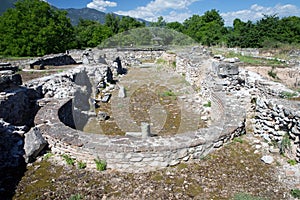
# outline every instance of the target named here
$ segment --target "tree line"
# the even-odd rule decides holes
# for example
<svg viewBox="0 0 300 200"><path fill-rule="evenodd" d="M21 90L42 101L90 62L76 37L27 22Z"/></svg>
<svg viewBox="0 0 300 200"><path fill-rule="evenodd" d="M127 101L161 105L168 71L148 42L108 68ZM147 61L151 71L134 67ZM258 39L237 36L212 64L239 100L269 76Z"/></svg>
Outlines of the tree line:
<svg viewBox="0 0 300 200"><path fill-rule="evenodd" d="M72 26L66 12L55 9L45 2L38 0L21 0L16 3L14 8L9 9L0 16L0 54L14 56L39 56L52 53L63 52L68 49L94 47L98 45L106 39L123 32L137 28L146 27L146 24L128 16L123 17L119 17L113 14L107 14L103 25L96 21L81 19L77 26ZM153 22L148 26L166 28L174 30L189 36L197 42L207 46L218 45L224 45L230 47L254 48L269 47L277 47L283 44L300 44L300 18L295 16L280 18L276 15L266 15L260 20L255 23L251 21L244 22L239 19L235 19L232 27L225 27L224 20L216 9L205 12L202 16L194 15L187 19L183 23L175 22L167 23L162 17L158 17L157 22Z"/></svg>

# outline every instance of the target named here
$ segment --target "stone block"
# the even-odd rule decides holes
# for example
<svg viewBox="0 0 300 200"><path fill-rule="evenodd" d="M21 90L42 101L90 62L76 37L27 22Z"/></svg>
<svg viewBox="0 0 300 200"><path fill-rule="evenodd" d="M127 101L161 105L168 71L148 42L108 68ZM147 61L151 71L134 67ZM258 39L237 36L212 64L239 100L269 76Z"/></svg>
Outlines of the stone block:
<svg viewBox="0 0 300 200"><path fill-rule="evenodd" d="M25 142L24 146L25 154L25 161L28 163L33 161L46 146L47 144L47 142L43 137L39 129L39 128L34 127L34 128L29 131L29 132L25 134Z"/></svg>

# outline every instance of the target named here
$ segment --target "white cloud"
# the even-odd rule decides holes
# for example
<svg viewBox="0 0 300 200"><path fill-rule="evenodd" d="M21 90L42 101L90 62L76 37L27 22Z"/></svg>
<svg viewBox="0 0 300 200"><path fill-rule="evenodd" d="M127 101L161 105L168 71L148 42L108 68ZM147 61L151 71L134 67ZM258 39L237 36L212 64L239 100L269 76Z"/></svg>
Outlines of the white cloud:
<svg viewBox="0 0 300 200"><path fill-rule="evenodd" d="M95 9L101 11L105 11L106 9L106 7L115 7L118 5L116 4L118 3L109 1L101 0L94 0L88 4L87 5L88 9L89 8Z"/></svg>
<svg viewBox="0 0 300 200"><path fill-rule="evenodd" d="M232 12L222 13L221 14L221 15L225 21L225 25L228 26L232 26L233 24L234 19L238 18L245 22L249 20L255 22L263 17L264 14L268 15L272 15L276 14L280 17L293 16L300 16L300 8L294 5L288 4L284 5L278 4L273 7L264 7L257 4L253 4L248 10L241 10Z"/></svg>
<svg viewBox="0 0 300 200"><path fill-rule="evenodd" d="M182 21L190 16L191 16L188 7L195 2L199 1L201 0L154 0L149 3L145 6L137 7L136 9L128 11L120 11L116 12L117 14L122 15L129 16L137 18L141 18L150 21L156 21L159 16L163 16L166 21ZM178 13L174 11L175 10L185 10L185 12L182 12ZM170 12L166 14L165 12L170 11L168 10L174 10Z"/></svg>

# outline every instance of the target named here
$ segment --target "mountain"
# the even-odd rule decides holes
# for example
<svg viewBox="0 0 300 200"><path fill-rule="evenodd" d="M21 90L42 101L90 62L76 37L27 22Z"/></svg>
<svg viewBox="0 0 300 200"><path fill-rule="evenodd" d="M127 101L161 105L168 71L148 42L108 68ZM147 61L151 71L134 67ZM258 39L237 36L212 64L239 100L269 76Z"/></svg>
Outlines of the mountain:
<svg viewBox="0 0 300 200"><path fill-rule="evenodd" d="M88 8L84 8L78 9L71 8L67 9L62 9L60 10L64 10L68 12L67 16L70 18L71 22L73 25L77 25L79 21L80 18L85 19L97 21L103 24L105 21L105 17L106 13L93 9Z"/></svg>
<svg viewBox="0 0 300 200"><path fill-rule="evenodd" d="M61 10L64 10L68 12L67 16L70 18L72 25L77 25L79 21L80 18L85 19L97 21L101 23L102 25L105 21L105 17L106 13L93 9L89 8L73 9L75 8L61 9L57 8L53 6L53 8ZM17 0L1 0L0 15L4 12L9 8L12 8ZM145 22L147 26L149 23L149 22L142 19L136 19L141 22ZM119 17L123 17L123 16L115 14L115 15Z"/></svg>

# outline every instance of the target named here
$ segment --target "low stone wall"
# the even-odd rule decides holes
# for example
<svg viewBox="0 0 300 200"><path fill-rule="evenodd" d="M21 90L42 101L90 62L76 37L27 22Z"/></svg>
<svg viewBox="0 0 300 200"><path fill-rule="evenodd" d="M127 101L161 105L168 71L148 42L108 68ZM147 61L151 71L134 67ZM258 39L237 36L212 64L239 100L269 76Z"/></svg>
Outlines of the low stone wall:
<svg viewBox="0 0 300 200"><path fill-rule="evenodd" d="M279 148L283 145L282 141L285 135L287 135L289 141L290 139L291 147L287 152L290 157L296 159L299 163L300 161L300 102L296 102L284 100L280 100L274 99L271 100L262 98L258 98L256 102L255 130L254 128L255 134L259 134L271 143L272 141L277 143L279 146L274 148Z"/></svg>
<svg viewBox="0 0 300 200"><path fill-rule="evenodd" d="M60 100L53 100L45 104L37 114L35 122L50 145L53 152L61 154L67 154L81 161L87 162L88 166L92 168L96 167L94 160L97 158L106 160L109 168L130 171L145 171L168 166L172 166L184 161L191 159L198 159L206 155L215 148L218 148L231 139L244 133L244 115L235 98L228 98L219 99L219 96L223 96L226 94L215 94L213 100L218 99L217 105L224 107L219 112L223 110L226 114L219 118L216 124L204 129L200 129L195 132L190 132L173 136L142 138L136 138L125 136L112 137L103 135L87 133L72 129L59 120L68 116L62 116L71 114L59 111L66 103L70 105L70 99Z"/></svg>
<svg viewBox="0 0 300 200"><path fill-rule="evenodd" d="M48 55L41 58L39 58L30 62L30 68L35 68L33 67L38 66L42 68L44 66L58 66L65 65L76 64L76 62L70 55L66 54L55 54L53 55Z"/></svg>

